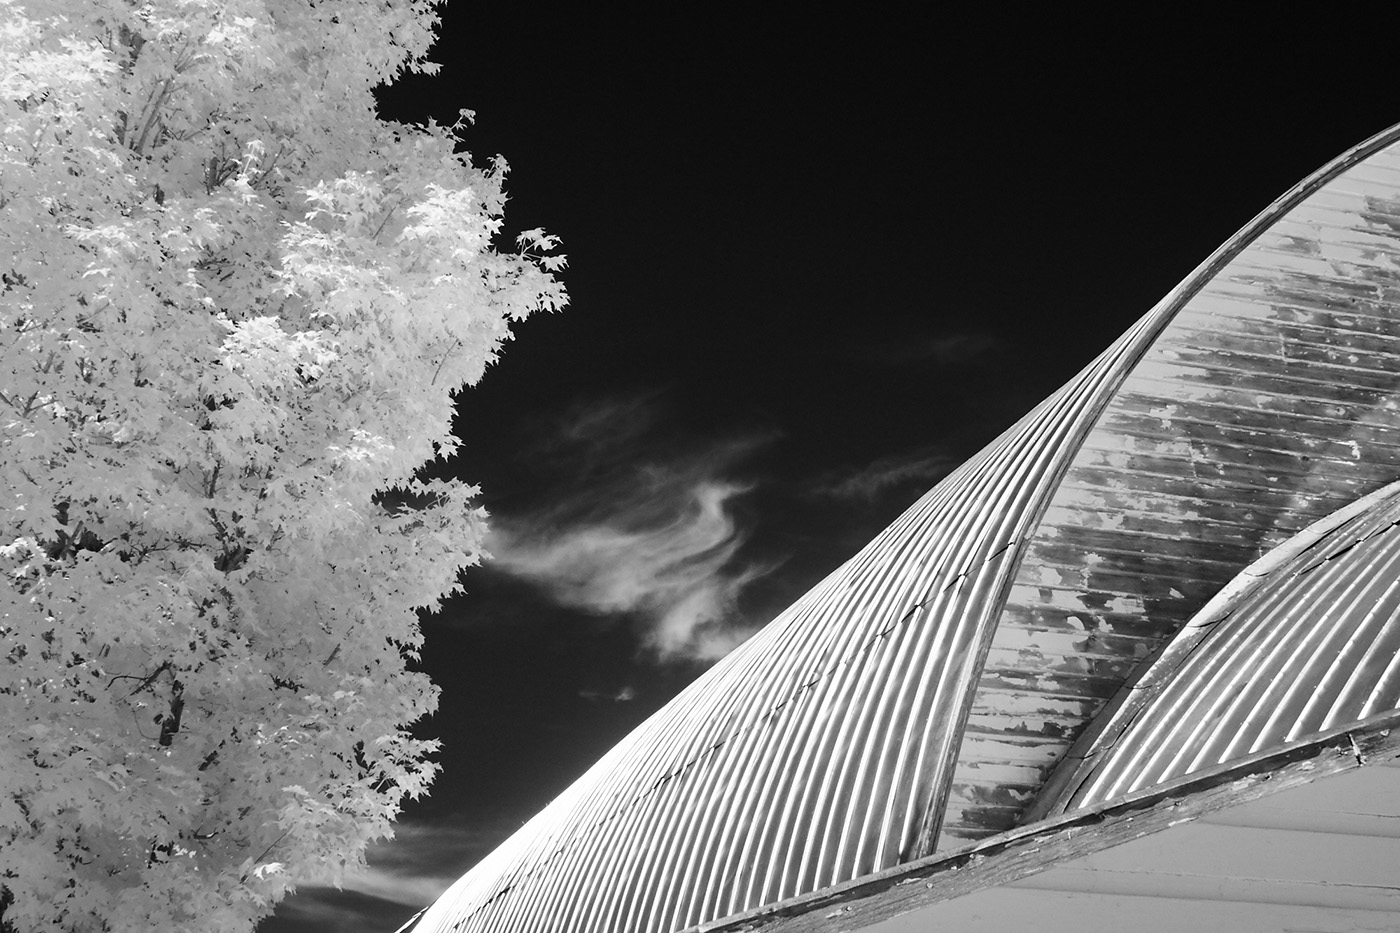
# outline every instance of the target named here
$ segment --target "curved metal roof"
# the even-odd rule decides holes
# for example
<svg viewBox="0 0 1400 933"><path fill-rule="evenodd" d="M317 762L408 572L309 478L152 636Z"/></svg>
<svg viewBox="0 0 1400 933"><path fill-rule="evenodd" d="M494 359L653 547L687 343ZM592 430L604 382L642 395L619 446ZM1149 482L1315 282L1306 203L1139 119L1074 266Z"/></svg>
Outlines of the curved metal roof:
<svg viewBox="0 0 1400 933"><path fill-rule="evenodd" d="M1400 476L1400 365L1400 156L1393 129L1338 159L1271 206L1168 297L1154 341L1122 381L1052 495L1011 588L975 689L938 846L947 849L1017 824L1049 771L1127 677L1245 565L1336 508Z"/></svg>
<svg viewBox="0 0 1400 933"><path fill-rule="evenodd" d="M1198 613L1084 738L1084 751L1070 756L1046 792L1055 795L1045 808L1049 813L1090 806L1400 708L1400 483L1394 483L1321 520L1245 570Z"/></svg>
<svg viewBox="0 0 1400 933"><path fill-rule="evenodd" d="M1356 148L1303 183L1255 220L1078 376L932 490L867 547L644 723L555 801L443 895L421 919L418 930L670 932L833 885L929 854L938 842L986 835L1016 819L1075 736L1139 664L1244 565L1311 521L1394 477L1400 433L1391 386L1400 358L1400 238L1400 127Z"/></svg>
<svg viewBox="0 0 1400 933"><path fill-rule="evenodd" d="M1041 500L1063 470L1069 452L1141 329L1134 329L1072 382L930 492L863 550L650 718L540 814L448 891L421 921L420 929L531 931L675 930L892 866L917 854L957 740L957 714L995 611Z"/></svg>

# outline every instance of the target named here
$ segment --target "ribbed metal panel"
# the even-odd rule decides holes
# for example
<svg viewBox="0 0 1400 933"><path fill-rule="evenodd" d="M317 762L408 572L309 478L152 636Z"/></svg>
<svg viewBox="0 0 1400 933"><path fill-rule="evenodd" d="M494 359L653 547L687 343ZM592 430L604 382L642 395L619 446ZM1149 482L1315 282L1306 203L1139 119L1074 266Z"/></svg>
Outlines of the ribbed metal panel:
<svg viewBox="0 0 1400 933"><path fill-rule="evenodd" d="M1192 619L1105 716L1079 762L1067 761L1065 775L1057 775L1046 812L1089 806L1400 708L1400 485L1395 483L1322 520L1248 568Z"/></svg>
<svg viewBox="0 0 1400 933"><path fill-rule="evenodd" d="M1140 327L1130 332L1073 381L925 496L870 545L648 720L530 823L447 892L421 920L418 930L525 931L672 931L887 868L911 857L947 782L962 711L1015 557L1072 449L1144 336Z"/></svg>
<svg viewBox="0 0 1400 933"><path fill-rule="evenodd" d="M1400 475L1400 210L1400 152L1393 129L1327 167L1268 209L1182 285L1156 312L1160 334L1124 381L1079 451L1050 503L1019 567L977 687L949 797L939 849L950 848L1015 825L1054 765L1127 676L1246 564L1321 516Z"/></svg>
<svg viewBox="0 0 1400 933"><path fill-rule="evenodd" d="M1314 519L1394 477L1400 436L1390 374L1400 368L1400 242L1400 158L1393 129L1321 171L1255 221L1069 384L925 496L866 548L657 713L431 907L416 930L606 933L667 933L850 880L930 852L941 828L947 843L992 832L1014 821L1074 738L1134 669L1243 566Z"/></svg>

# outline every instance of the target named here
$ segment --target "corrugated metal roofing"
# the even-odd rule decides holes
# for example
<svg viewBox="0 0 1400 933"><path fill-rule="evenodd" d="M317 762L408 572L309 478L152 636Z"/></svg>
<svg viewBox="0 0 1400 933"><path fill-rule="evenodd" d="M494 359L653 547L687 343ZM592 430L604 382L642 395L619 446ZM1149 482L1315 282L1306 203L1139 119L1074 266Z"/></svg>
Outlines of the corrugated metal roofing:
<svg viewBox="0 0 1400 933"><path fill-rule="evenodd" d="M448 891L420 922L419 930L670 931L896 865L915 855L956 747L958 712L1020 546L1106 387L1142 334L1135 328L1072 382L930 492L865 549L654 715L510 840Z"/></svg>
<svg viewBox="0 0 1400 933"><path fill-rule="evenodd" d="M1347 155L1281 200L1183 284L1161 310L1161 333L1128 374L1056 489L1013 583L978 683L953 781L939 845L946 849L1016 824L1048 773L1128 675L1245 565L1305 526L1400 474L1400 237L1400 149L1388 144Z"/></svg>
<svg viewBox="0 0 1400 933"><path fill-rule="evenodd" d="M1320 521L1246 570L1197 614L1106 714L1081 754L1066 761L1066 775L1056 777L1048 812L1089 806L1400 707L1400 484L1392 484Z"/></svg>
<svg viewBox="0 0 1400 933"><path fill-rule="evenodd" d="M1071 382L919 501L877 539L631 734L559 798L448 891L423 917L417 930L667 933L865 875L929 853L942 828L948 838L985 835L1019 814L1051 765L1137 664L1249 561L1314 518L1393 477L1398 425L1386 375L1400 365L1400 288L1392 287L1400 216L1399 127L1364 145L1306 181L1255 221Z"/></svg>

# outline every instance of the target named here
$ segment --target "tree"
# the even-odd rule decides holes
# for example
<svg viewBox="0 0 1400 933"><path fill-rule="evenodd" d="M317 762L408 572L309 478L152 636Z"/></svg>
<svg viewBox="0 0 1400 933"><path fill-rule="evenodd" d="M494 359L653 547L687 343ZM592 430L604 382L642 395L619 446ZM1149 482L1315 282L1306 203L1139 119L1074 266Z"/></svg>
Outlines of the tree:
<svg viewBox="0 0 1400 933"><path fill-rule="evenodd" d="M366 843L388 835L402 798L426 790L435 743L412 739L405 727L435 707L436 689L410 666L422 641L415 608L435 606L480 554L484 516L467 484L417 478L424 462L453 454L453 394L493 362L513 320L565 303L553 237L531 230L512 254L490 246L502 223L504 161L477 168L457 150L456 127L398 125L376 119L371 88L408 70L426 72L436 18L427 0L0 0L0 630L0 885L12 900L3 919L23 930L246 930L300 879L334 880L361 861Z"/></svg>

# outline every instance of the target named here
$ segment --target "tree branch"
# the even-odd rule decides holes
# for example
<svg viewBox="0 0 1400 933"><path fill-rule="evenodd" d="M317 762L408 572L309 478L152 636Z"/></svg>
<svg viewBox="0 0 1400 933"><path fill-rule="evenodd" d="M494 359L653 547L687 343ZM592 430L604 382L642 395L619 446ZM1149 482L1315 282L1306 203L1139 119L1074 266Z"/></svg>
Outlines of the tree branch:
<svg viewBox="0 0 1400 933"><path fill-rule="evenodd" d="M165 717L161 724L161 731L159 739L160 746L168 747L172 744L174 736L179 732L184 705L183 694L183 684L177 679L172 679L172 695L169 715Z"/></svg>
<svg viewBox="0 0 1400 933"><path fill-rule="evenodd" d="M127 695L128 699L140 692L149 689L159 675L170 669L170 661L165 661L148 676L144 677L137 675L124 675L120 674L112 676L107 685L109 689L119 680L124 679L138 680L142 682Z"/></svg>

